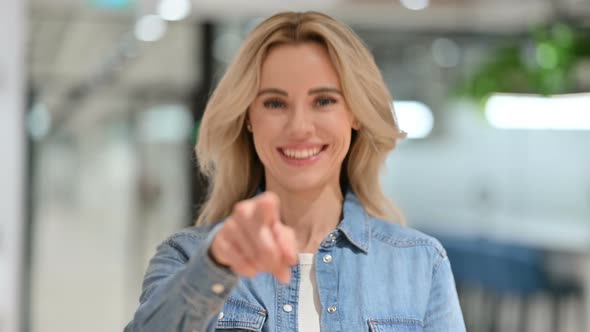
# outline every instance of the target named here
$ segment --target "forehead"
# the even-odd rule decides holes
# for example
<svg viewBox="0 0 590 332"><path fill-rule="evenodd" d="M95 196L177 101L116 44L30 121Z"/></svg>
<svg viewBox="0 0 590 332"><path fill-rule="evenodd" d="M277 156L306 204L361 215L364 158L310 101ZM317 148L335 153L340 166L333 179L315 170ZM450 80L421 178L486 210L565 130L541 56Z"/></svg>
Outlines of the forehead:
<svg viewBox="0 0 590 332"><path fill-rule="evenodd" d="M336 87L340 87L340 81L337 71L330 58L328 52L323 45L313 42L286 44L273 47L269 52L261 67L261 78L260 82L261 88L270 87L293 88L304 87L308 88L327 85Z"/></svg>

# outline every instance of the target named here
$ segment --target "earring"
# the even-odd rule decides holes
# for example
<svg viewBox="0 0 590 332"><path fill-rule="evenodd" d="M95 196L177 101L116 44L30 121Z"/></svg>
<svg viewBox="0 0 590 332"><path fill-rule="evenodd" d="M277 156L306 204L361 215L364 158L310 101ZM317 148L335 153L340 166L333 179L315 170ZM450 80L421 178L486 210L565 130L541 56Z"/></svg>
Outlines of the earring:
<svg viewBox="0 0 590 332"><path fill-rule="evenodd" d="M250 132L252 132L252 127L250 123L248 122L246 125L247 130Z"/></svg>

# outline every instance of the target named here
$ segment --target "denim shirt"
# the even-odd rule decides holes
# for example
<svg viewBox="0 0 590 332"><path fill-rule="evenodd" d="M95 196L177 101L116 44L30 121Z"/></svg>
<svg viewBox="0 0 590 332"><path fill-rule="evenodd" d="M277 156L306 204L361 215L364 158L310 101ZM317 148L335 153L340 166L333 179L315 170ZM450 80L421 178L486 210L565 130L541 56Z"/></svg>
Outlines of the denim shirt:
<svg viewBox="0 0 590 332"><path fill-rule="evenodd" d="M450 264L445 251L438 241L415 230L369 216L356 196L350 190L345 197L342 222L322 242L315 256L317 287L321 304L321 330L329 332L367 331L398 332L459 332L466 331L459 303ZM208 255L209 246L221 223L212 225L188 228L173 235L160 245L145 274L139 308L124 332L200 331L239 331L298 332L298 302L300 270L298 264L292 268L291 284L283 285L268 273L261 273L252 278L240 277L213 262Z"/></svg>

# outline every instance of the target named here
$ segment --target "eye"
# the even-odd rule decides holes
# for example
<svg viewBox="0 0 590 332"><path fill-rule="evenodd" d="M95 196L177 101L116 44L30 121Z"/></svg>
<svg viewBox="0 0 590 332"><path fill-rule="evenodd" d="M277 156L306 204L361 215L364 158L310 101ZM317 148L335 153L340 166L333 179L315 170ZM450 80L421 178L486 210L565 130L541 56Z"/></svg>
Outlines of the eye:
<svg viewBox="0 0 590 332"><path fill-rule="evenodd" d="M315 101L315 105L320 107L329 106L329 105L337 103L337 100L334 98L333 97L321 96L322 97L318 97Z"/></svg>
<svg viewBox="0 0 590 332"><path fill-rule="evenodd" d="M283 108L285 107L285 103L282 100L278 99L270 99L263 102L263 106L268 109L276 109Z"/></svg>

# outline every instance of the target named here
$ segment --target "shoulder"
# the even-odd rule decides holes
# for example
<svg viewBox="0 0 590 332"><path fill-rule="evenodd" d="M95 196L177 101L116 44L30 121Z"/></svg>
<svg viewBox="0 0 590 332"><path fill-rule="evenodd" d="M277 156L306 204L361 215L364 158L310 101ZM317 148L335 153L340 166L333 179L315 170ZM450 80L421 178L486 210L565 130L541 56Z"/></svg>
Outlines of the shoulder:
<svg viewBox="0 0 590 332"><path fill-rule="evenodd" d="M432 251L442 258L446 257L446 251L439 241L435 238L410 227L403 226L396 223L373 217L369 217L371 225L371 233L373 239L393 247L400 248L407 248L412 247L416 248L421 247L427 250Z"/></svg>
<svg viewBox="0 0 590 332"><path fill-rule="evenodd" d="M216 224L207 224L209 225L187 227L176 232L169 236L165 241L172 242L186 240L194 240L196 241L205 239L211 232L215 225Z"/></svg>
<svg viewBox="0 0 590 332"><path fill-rule="evenodd" d="M171 248L178 252L188 260L195 251L204 243L205 243L214 230L217 223L207 225L187 227L176 232L163 241L160 247L166 247Z"/></svg>

